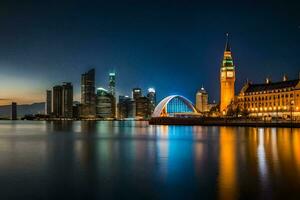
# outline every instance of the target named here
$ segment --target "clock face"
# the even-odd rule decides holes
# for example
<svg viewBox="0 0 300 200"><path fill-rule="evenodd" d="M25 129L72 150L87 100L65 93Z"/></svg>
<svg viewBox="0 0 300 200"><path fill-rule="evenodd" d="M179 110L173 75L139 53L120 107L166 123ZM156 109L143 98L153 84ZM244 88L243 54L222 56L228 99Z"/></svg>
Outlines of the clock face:
<svg viewBox="0 0 300 200"><path fill-rule="evenodd" d="M230 78L234 76L234 73L230 71L228 72L227 73L227 77L231 77Z"/></svg>

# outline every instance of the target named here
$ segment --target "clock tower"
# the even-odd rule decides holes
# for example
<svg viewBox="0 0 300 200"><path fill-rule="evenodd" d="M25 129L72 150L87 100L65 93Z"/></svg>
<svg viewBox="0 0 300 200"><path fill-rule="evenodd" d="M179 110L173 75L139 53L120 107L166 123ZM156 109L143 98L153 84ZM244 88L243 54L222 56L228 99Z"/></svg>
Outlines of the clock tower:
<svg viewBox="0 0 300 200"><path fill-rule="evenodd" d="M226 33L227 39L225 47L224 56L220 70L220 111L222 114L226 113L227 109L227 107L231 102L234 98L235 90L235 66L234 66L232 57L231 53L231 49L229 43L229 35L230 34Z"/></svg>

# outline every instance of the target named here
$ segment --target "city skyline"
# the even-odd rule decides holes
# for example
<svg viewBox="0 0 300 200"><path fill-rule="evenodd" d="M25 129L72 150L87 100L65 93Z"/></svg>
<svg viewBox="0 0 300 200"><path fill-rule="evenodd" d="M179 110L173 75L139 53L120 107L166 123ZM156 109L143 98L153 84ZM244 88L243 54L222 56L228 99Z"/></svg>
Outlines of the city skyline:
<svg viewBox="0 0 300 200"><path fill-rule="evenodd" d="M203 85L209 94L210 101L215 100L219 101L219 90L218 77L226 38L225 33L230 32L234 61L238 73L236 87L236 92L240 90L247 78L255 83L262 83L267 76L271 77L273 81L280 81L283 74L287 74L290 80L298 78L300 60L296 57L299 51L300 31L296 6L282 3L273 3L272 8L267 4L260 3L255 9L256 16L247 16L253 12L249 2L244 5L240 3L227 5L221 3L215 7L210 4L202 4L195 2L184 3L177 1L170 3L164 1L156 4L138 3L129 5L104 3L95 3L91 6L75 3L71 5L66 3L54 4L48 7L37 3L33 3L13 5L9 3L2 3L2 13L0 17L7 18L6 22L2 24L3 30L0 34L1 67L2 71L0 75L0 103L15 101L19 104L45 101L45 90L58 83L66 81L72 83L74 87L74 100L80 100L80 74L93 67L96 69L96 87L107 87L107 74L113 70L117 75L117 83L116 87L117 95L128 95L133 87L141 87L145 92L148 87L154 87L158 92L158 100L172 94L180 94L194 101L194 94ZM234 11L239 13L240 19L235 18ZM101 10L95 12L93 6ZM165 76L171 71L173 76ZM225 20L219 17L226 14ZM65 70L71 73L61 73ZM72 22L74 14L76 20ZM262 28L258 33L257 28ZM23 16L24 12L29 15ZM80 11L80 15L75 14ZM140 19L131 21L135 18Z"/></svg>

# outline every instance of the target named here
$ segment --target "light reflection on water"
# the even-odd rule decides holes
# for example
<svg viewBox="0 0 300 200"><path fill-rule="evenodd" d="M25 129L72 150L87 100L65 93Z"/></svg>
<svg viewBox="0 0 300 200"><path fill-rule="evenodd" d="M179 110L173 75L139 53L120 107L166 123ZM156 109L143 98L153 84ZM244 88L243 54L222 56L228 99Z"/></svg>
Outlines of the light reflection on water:
<svg viewBox="0 0 300 200"><path fill-rule="evenodd" d="M146 122L20 122L0 121L0 179L1 195L3 199L35 198L52 199L58 198L75 199L90 198L95 199L99 198L110 199L114 198L159 199L193 199L197 198L210 199L276 199L289 198L300 199L300 129L294 129L222 127L180 126L148 126Z"/></svg>

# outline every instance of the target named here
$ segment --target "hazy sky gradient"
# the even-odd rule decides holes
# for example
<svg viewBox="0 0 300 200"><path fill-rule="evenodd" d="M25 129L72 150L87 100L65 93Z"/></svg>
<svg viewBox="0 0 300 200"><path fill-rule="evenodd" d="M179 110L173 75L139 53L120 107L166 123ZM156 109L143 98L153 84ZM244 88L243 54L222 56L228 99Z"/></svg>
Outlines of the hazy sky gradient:
<svg viewBox="0 0 300 200"><path fill-rule="evenodd" d="M262 82L266 76L271 76L273 81L281 79L282 73L287 73L290 78L297 78L300 70L300 20L299 3L281 3L254 1L227 1L223 3L216 1L205 3L201 1L162 1L136 1L124 0L114 1L0 1L0 103L6 102L2 99L11 99L20 103L27 103L44 101L45 95L45 90L64 81L71 81L74 85L76 99L79 99L80 85L80 75L92 66L96 68L97 86L108 87L108 73L111 69L117 72L117 88L118 94L129 95L132 87L140 87L146 92L147 87L155 87L158 94L158 100L170 94L181 94L194 101L194 92L203 85L209 93L210 100L219 99L219 70L225 43L225 33L229 32L231 36L231 44L237 72L237 92L248 77L252 82Z"/></svg>

